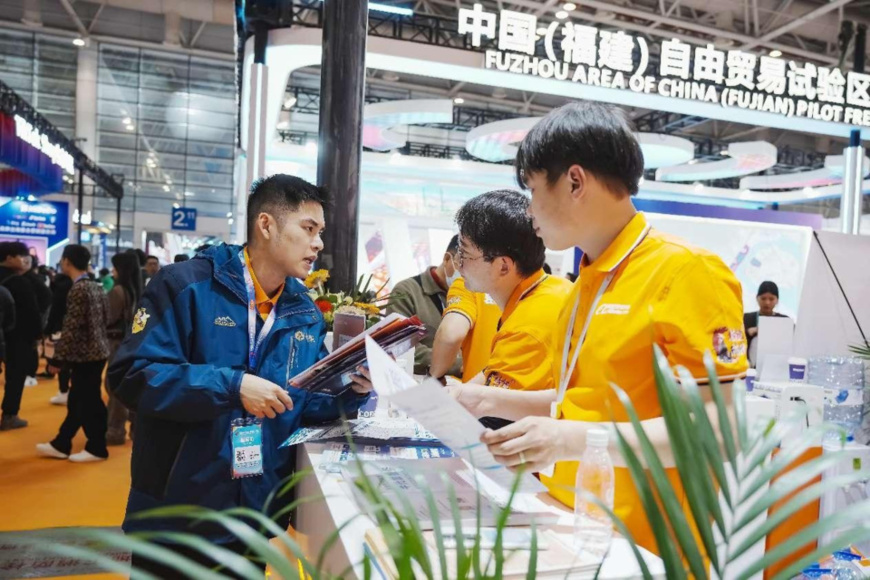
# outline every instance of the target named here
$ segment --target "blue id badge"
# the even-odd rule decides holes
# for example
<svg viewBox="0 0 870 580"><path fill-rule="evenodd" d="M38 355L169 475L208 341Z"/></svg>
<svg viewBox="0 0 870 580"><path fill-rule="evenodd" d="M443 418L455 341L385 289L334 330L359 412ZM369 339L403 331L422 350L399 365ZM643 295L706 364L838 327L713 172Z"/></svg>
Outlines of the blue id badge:
<svg viewBox="0 0 870 580"><path fill-rule="evenodd" d="M262 425L260 419L252 418L236 419L231 422L231 437L233 460L233 479L263 475L262 448Z"/></svg>

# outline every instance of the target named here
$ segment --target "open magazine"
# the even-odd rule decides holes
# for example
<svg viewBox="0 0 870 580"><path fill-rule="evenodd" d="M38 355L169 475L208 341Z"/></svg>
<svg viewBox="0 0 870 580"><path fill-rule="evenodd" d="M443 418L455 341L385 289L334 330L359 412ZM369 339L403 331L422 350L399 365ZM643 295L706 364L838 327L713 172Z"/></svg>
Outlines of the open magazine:
<svg viewBox="0 0 870 580"><path fill-rule="evenodd" d="M374 326L349 341L323 359L289 380L289 385L296 388L332 396L339 396L349 388L352 382L352 375L356 373L357 367L367 364L365 337L369 336L390 355L398 357L416 346L425 335L426 329L420 319L415 316L409 318L393 313Z"/></svg>

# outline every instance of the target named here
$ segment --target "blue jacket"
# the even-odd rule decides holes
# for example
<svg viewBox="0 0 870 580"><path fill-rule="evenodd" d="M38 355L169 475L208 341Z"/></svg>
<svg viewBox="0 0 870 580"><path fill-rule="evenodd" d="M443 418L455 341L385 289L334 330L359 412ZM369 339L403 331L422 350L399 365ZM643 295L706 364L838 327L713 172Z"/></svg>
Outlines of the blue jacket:
<svg viewBox="0 0 870 580"><path fill-rule="evenodd" d="M125 531L177 529L188 522L131 519L132 514L152 508L181 504L197 505L219 510L242 506L261 510L270 491L295 470L293 450L277 448L300 424L312 424L336 419L343 413L351 418L366 399L349 390L337 399L287 387L295 407L273 419L263 419L263 476L232 479L231 421L246 416L238 394L248 355L247 301L242 262L238 258L240 246L219 245L211 248L189 261L164 267L149 283L134 318L133 328L120 347L109 369L110 385L115 395L136 413L132 465L132 482L124 525ZM261 347L256 375L286 387L288 379L326 355L324 340L326 332L325 322L300 280L289 278L276 306L276 322ZM233 539L220 530L197 527L197 532L219 542ZM273 506L282 509L293 498L287 496ZM257 316L258 334L263 321Z"/></svg>

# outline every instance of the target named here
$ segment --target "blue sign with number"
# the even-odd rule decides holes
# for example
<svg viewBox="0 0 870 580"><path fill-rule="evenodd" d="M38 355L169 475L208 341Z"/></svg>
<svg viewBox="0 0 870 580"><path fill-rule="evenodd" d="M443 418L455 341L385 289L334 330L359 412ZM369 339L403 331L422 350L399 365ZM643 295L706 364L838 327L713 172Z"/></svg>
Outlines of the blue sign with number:
<svg viewBox="0 0 870 580"><path fill-rule="evenodd" d="M196 231L196 226L197 210L194 208L173 208L171 216L171 230L190 231Z"/></svg>

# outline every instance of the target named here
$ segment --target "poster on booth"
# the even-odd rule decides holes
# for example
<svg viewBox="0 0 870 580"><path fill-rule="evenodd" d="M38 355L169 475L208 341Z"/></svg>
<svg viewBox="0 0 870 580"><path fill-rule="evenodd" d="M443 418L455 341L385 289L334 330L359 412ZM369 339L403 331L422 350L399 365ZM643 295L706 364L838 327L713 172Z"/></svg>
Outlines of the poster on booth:
<svg viewBox="0 0 870 580"><path fill-rule="evenodd" d="M28 246L38 257L41 263L46 263L47 251L68 241L69 221L69 204L65 202L32 201L17 199L11 199L4 203L0 201L0 240L7 241L20 241Z"/></svg>

